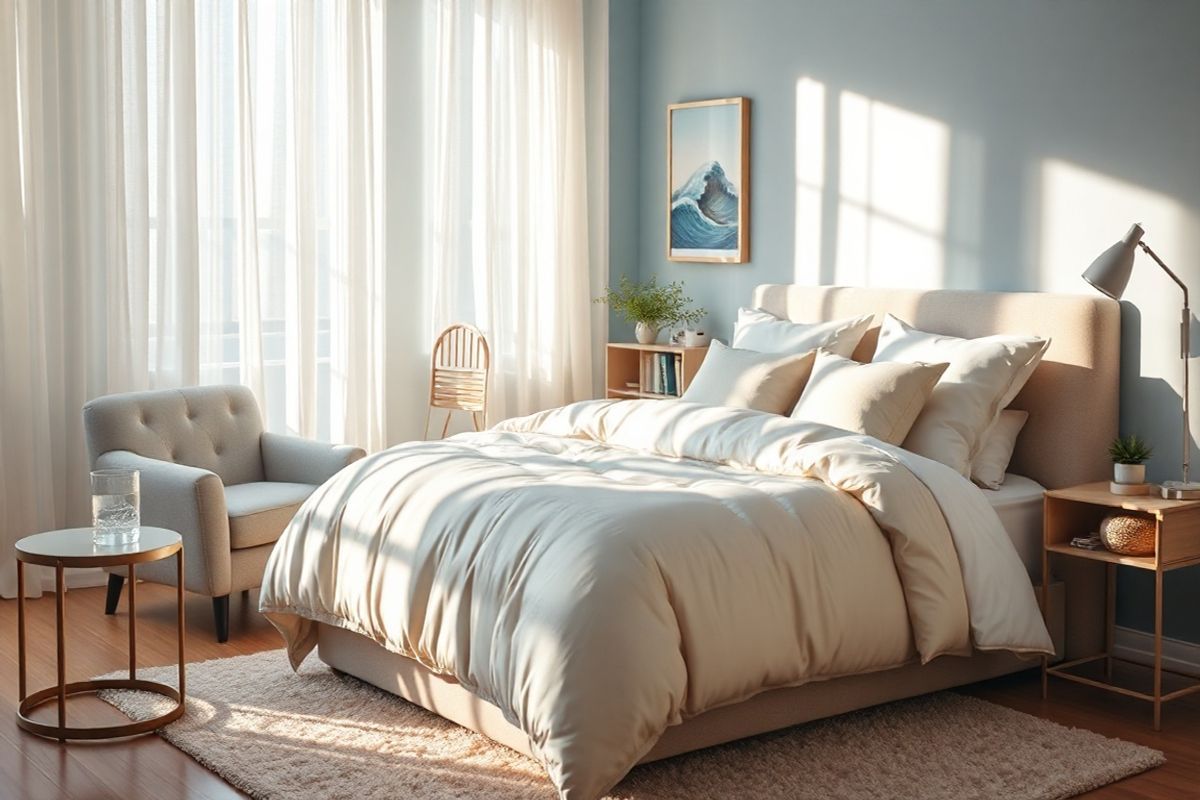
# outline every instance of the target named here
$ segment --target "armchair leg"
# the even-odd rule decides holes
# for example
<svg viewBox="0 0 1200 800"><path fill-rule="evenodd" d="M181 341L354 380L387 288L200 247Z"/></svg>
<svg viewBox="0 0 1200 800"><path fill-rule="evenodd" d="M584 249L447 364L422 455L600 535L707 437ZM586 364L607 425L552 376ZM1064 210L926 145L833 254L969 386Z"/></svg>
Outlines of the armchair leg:
<svg viewBox="0 0 1200 800"><path fill-rule="evenodd" d="M125 580L124 576L111 573L108 577L106 601L105 606L105 615L111 615L115 614Z"/></svg>
<svg viewBox="0 0 1200 800"><path fill-rule="evenodd" d="M229 637L229 595L212 598L214 618L218 643L226 643Z"/></svg>

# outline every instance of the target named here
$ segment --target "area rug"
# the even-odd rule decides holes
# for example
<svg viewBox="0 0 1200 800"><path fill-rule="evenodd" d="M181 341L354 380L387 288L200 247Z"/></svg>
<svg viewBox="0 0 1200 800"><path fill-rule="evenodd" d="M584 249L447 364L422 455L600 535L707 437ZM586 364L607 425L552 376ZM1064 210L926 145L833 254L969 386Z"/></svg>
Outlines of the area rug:
<svg viewBox="0 0 1200 800"><path fill-rule="evenodd" d="M1012 800L1055 800L1072 796L1162 764L1166 760L1159 751L1050 722L971 697L946 692L845 715L635 768L612 792L610 798L787 798L801 800L965 800L1003 797ZM354 678L335 673L312 657L296 675L282 650L188 665L187 714L160 732L167 740L254 798L300 800L323 798L448 800L452 798L521 798L552 800L556 795L538 763ZM149 718L169 707L161 696L129 691L106 691L100 695L135 720ZM139 676L172 684L175 667L139 670Z"/></svg>

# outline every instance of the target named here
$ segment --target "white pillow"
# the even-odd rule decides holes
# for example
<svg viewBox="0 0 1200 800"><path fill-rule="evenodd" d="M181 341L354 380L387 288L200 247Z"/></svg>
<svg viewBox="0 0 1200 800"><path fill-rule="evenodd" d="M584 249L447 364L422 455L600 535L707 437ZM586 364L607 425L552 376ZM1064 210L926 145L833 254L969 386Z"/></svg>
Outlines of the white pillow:
<svg viewBox="0 0 1200 800"><path fill-rule="evenodd" d="M704 361L683 395L681 400L711 405L753 409L784 415L794 406L808 379L815 356L812 351L800 354L774 354L730 348L715 340L710 345Z"/></svg>
<svg viewBox="0 0 1200 800"><path fill-rule="evenodd" d="M943 364L861 363L820 349L807 385L792 413L792 418L812 421L855 432L867 434L890 444L899 445L905 438L947 365Z"/></svg>
<svg viewBox="0 0 1200 800"><path fill-rule="evenodd" d="M1020 432L1028 419L1028 411L1005 409L1000 415L995 424L987 434L971 467L971 479L977 484L985 488L998 489L1004 482L1006 473Z"/></svg>
<svg viewBox="0 0 1200 800"><path fill-rule="evenodd" d="M969 478L971 464L982 445L984 436L1035 370L1050 343L1048 339L1029 336L995 335L972 340L918 331L888 313L883 320L873 362L949 362L947 368L903 444L905 449L941 462Z"/></svg>
<svg viewBox="0 0 1200 800"><path fill-rule="evenodd" d="M823 347L833 353L847 357L851 355L872 322L873 315L821 323L804 324L781 319L761 309L739 308L732 341L732 347L768 353L799 353Z"/></svg>

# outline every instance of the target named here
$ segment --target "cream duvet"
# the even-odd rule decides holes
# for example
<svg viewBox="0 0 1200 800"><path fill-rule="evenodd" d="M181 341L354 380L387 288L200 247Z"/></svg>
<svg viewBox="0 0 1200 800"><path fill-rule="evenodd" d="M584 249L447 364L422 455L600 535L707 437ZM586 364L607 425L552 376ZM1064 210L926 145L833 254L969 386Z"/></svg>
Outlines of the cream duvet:
<svg viewBox="0 0 1200 800"><path fill-rule="evenodd" d="M455 680L499 709L525 733L564 798L595 798L610 789L653 745L668 725L769 689L989 649L1041 654L1052 649L1027 574L994 513L978 489L949 468L865 436L758 412L647 400L586 402L503 423L494 429L437 442L404 444L354 463L326 484L303 506L273 551L264 579L260 607L285 636L293 665L313 649L317 621L350 629Z"/></svg>

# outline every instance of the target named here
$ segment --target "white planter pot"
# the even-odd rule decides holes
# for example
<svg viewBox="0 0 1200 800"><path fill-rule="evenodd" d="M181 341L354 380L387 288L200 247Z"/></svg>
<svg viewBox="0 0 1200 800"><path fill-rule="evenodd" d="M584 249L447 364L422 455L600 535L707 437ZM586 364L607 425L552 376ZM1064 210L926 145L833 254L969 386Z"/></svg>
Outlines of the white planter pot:
<svg viewBox="0 0 1200 800"><path fill-rule="evenodd" d="M1145 482L1145 464L1126 464L1114 463L1114 482L1121 484L1140 484Z"/></svg>
<svg viewBox="0 0 1200 800"><path fill-rule="evenodd" d="M635 330L636 338L639 343L647 345L654 344L657 340L660 332L660 328L644 322L637 322Z"/></svg>

